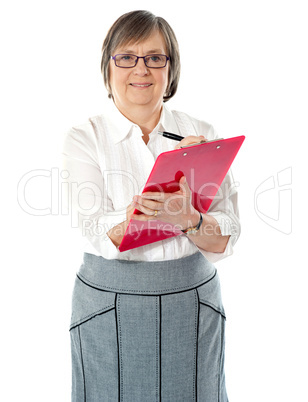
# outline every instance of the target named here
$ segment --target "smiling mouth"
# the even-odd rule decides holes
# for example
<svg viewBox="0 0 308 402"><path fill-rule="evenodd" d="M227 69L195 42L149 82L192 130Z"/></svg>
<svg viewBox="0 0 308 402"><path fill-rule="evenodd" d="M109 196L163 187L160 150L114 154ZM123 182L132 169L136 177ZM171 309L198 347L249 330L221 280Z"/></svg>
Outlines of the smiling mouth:
<svg viewBox="0 0 308 402"><path fill-rule="evenodd" d="M145 84L131 83L130 85L134 87L137 87L144 88L148 87L152 85L151 83Z"/></svg>

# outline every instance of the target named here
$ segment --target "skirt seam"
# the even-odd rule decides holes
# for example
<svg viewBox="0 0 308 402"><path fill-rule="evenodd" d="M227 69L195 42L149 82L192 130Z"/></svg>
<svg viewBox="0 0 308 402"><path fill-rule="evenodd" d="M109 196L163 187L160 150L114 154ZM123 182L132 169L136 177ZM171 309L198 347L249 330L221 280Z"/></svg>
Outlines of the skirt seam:
<svg viewBox="0 0 308 402"><path fill-rule="evenodd" d="M115 294L115 299L114 303L115 307L115 316L116 334L117 352L118 371L118 401L120 401L120 358L119 345L118 326L118 319L117 306L117 302L118 296L119 295Z"/></svg>
<svg viewBox="0 0 308 402"><path fill-rule="evenodd" d="M123 387L123 375L122 354L122 341L121 324L120 319L121 321L120 306L120 296L118 293L116 296L116 302L117 322L117 333L118 353L118 368L119 380L118 378L119 384L119 391L118 400L122 402L124 397L123 392L124 392Z"/></svg>
<svg viewBox="0 0 308 402"><path fill-rule="evenodd" d="M198 396L197 386L198 386L197 382L198 372L198 348L199 328L199 314L200 310L199 297L197 289L194 289L195 299L195 304L196 308L195 315L195 345L194 366L194 377L193 381L194 385L194 400L197 402Z"/></svg>
<svg viewBox="0 0 308 402"><path fill-rule="evenodd" d="M157 297L156 300L156 401L159 402L161 397L160 388L160 372L161 354L160 333L160 325L161 327L160 318L160 297Z"/></svg>
<svg viewBox="0 0 308 402"><path fill-rule="evenodd" d="M225 319L226 319L226 317L224 313L214 305L211 303L207 301L205 302L199 299L199 303L208 307L215 311L215 312L219 314Z"/></svg>
<svg viewBox="0 0 308 402"><path fill-rule="evenodd" d="M107 286L103 288L97 286L101 286L89 280L79 273L76 275L78 279L86 285L96 290L110 292L120 294L136 295L149 296L157 296L158 294L162 296L165 295L185 292L200 287L214 279L217 273L217 270L215 270L213 275L210 278L208 277L194 284L188 285L184 287L168 289L151 291L129 290L112 288Z"/></svg>
<svg viewBox="0 0 308 402"><path fill-rule="evenodd" d="M159 296L159 340L159 402L161 402L162 398L162 345L162 307L161 296Z"/></svg>
<svg viewBox="0 0 308 402"><path fill-rule="evenodd" d="M80 329L78 326L78 334L80 350L81 364L82 368L83 384L84 398L84 402L86 402L86 387L85 374L84 365L83 356L82 345L81 340Z"/></svg>
<svg viewBox="0 0 308 402"><path fill-rule="evenodd" d="M71 324L70 329L70 331L79 326L87 322L96 317L104 314L108 312L113 310L115 308L114 304L108 306L103 309L99 310L96 312L92 313L78 321Z"/></svg>
<svg viewBox="0 0 308 402"><path fill-rule="evenodd" d="M224 350L224 322L225 321L221 320L221 340L219 361L219 364L218 369L219 367L218 374L218 402L222 401L221 400L221 371L222 361Z"/></svg>

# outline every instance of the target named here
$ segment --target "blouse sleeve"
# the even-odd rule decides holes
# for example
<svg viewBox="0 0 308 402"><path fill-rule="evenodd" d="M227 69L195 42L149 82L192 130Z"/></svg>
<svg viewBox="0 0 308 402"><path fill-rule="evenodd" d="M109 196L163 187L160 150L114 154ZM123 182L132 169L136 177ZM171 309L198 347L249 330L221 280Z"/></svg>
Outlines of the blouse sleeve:
<svg viewBox="0 0 308 402"><path fill-rule="evenodd" d="M82 235L87 238L99 254L107 247L117 249L108 236L107 233L112 227L126 220L126 209L115 210L112 201L108 196L103 174L99 165L94 132L90 123L73 129L66 134L63 147L62 158L62 167L66 177L65 181L66 185L67 196L65 198L70 202L67 206L72 216L72 225L80 228Z"/></svg>
<svg viewBox="0 0 308 402"><path fill-rule="evenodd" d="M226 247L223 253L213 253L200 249L204 256L212 262L216 262L232 254L233 254L233 248L239 237L241 229L239 217L238 204L238 194L236 188L236 183L234 182L232 173L230 170L221 185L213 201L207 214L213 216L218 223L222 236L230 236Z"/></svg>

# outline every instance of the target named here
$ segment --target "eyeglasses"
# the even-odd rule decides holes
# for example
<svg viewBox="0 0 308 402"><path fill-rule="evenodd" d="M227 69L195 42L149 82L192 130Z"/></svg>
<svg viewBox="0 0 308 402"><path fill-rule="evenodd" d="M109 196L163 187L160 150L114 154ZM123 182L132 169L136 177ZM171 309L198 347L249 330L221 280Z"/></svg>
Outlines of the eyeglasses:
<svg viewBox="0 0 308 402"><path fill-rule="evenodd" d="M166 67L167 63L167 61L171 59L168 56L159 54L152 54L145 56L138 56L131 54L118 54L110 58L114 60L116 66L122 68L132 68L136 66L139 59L143 59L145 64L148 68L162 68Z"/></svg>

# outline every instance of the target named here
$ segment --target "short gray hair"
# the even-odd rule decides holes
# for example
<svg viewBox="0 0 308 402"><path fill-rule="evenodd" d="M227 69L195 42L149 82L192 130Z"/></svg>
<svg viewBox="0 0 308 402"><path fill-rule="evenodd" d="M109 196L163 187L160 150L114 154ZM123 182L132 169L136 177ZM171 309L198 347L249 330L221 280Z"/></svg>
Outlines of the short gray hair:
<svg viewBox="0 0 308 402"><path fill-rule="evenodd" d="M168 87L163 99L166 102L174 96L177 90L180 74L180 56L178 43L174 32L170 26L163 18L155 16L151 12L143 10L138 10L127 13L118 18L110 28L103 43L102 51L101 68L105 85L109 93L108 97L112 98L111 89L109 79L109 65L112 54L117 47L133 43L139 43L145 40L156 30L161 33L165 41L167 53L170 59Z"/></svg>

